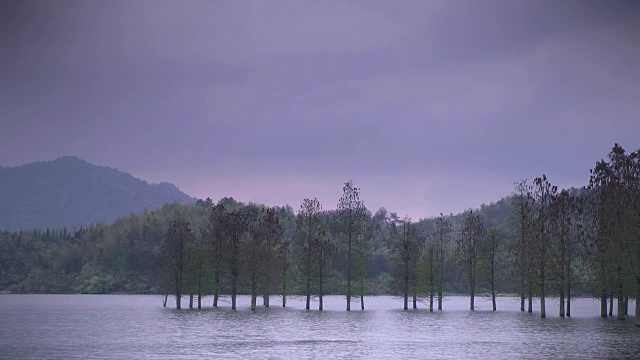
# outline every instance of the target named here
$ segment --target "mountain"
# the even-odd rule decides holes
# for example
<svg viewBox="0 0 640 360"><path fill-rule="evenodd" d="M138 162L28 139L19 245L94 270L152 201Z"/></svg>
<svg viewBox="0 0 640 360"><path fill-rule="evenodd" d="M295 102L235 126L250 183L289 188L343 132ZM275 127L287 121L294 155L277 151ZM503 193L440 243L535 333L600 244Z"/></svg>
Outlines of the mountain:
<svg viewBox="0 0 640 360"><path fill-rule="evenodd" d="M0 229L13 231L68 226L86 226L99 221L110 222L121 216L142 211L146 208L150 210L156 209L167 203L193 204L197 200L180 191L178 187L169 183L150 184L131 175L112 168L94 165L75 157L67 156L51 161L37 162L15 167L0 167Z"/></svg>

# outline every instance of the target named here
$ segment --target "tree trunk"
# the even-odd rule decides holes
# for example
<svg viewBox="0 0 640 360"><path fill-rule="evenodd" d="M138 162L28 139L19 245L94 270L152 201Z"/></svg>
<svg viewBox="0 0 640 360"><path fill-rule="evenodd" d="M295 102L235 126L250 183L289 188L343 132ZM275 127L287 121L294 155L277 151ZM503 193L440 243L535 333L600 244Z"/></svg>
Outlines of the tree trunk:
<svg viewBox="0 0 640 360"><path fill-rule="evenodd" d="M495 311L497 310L496 303L496 299L495 286L494 282L491 283L492 301L493 311ZM524 305L523 303L522 305Z"/></svg>
<svg viewBox="0 0 640 360"><path fill-rule="evenodd" d="M540 297L540 317L542 318L546 318L545 289L545 279L544 268L542 268L541 272L541 276Z"/></svg>
<svg viewBox="0 0 640 360"><path fill-rule="evenodd" d="M599 316L606 318L607 316L607 296L606 291L601 295L600 302L600 311L601 315Z"/></svg>
<svg viewBox="0 0 640 360"><path fill-rule="evenodd" d="M182 295L179 289L178 291L177 289L176 294L176 309L181 309L181 299Z"/></svg>
<svg viewBox="0 0 640 360"><path fill-rule="evenodd" d="M564 291L560 291L559 298L559 317L565 317L565 300Z"/></svg>
<svg viewBox="0 0 640 360"><path fill-rule="evenodd" d="M202 277L199 278L198 287L198 299L197 297L198 303L198 309L201 309L202 291Z"/></svg>
<svg viewBox="0 0 640 360"><path fill-rule="evenodd" d="M282 290L282 307L286 307L286 280L283 279L286 277L283 277Z"/></svg>
<svg viewBox="0 0 640 360"><path fill-rule="evenodd" d="M527 309L528 313L532 313L533 307L532 305L533 297L532 291L529 291L528 298L528 307Z"/></svg>
<svg viewBox="0 0 640 360"><path fill-rule="evenodd" d="M474 283L472 277L473 276L471 272L469 282L470 300L470 310L474 310L474 304L475 288Z"/></svg>
<svg viewBox="0 0 640 360"><path fill-rule="evenodd" d="M614 298L613 294L611 294L609 302L609 312L608 314L610 317L613 316L613 304Z"/></svg>
<svg viewBox="0 0 640 360"><path fill-rule="evenodd" d="M263 297L263 303L264 307L270 308L270 295L268 291L267 290L267 295L266 293Z"/></svg>
<svg viewBox="0 0 640 360"><path fill-rule="evenodd" d="M189 298L189 308L193 308L194 293L190 293Z"/></svg>
<svg viewBox="0 0 640 360"><path fill-rule="evenodd" d="M237 286L237 278L234 276L232 276L231 285L231 294L232 306L232 310L236 310L236 306Z"/></svg>
<svg viewBox="0 0 640 360"><path fill-rule="evenodd" d="M640 279L637 279L636 289L635 306L635 325L636 327L640 327Z"/></svg>
<svg viewBox="0 0 640 360"><path fill-rule="evenodd" d="M620 320L625 320L624 302L624 298L621 292L619 292L617 302L618 302L617 307L617 319Z"/></svg>
<svg viewBox="0 0 640 360"><path fill-rule="evenodd" d="M364 304L364 291L365 293L364 284L364 277L363 275L360 279L360 283L361 293L360 298L361 306L361 310L363 310L365 309Z"/></svg>
<svg viewBox="0 0 640 360"><path fill-rule="evenodd" d="M305 308L306 310L310 310L310 280L311 279L307 278L306 285L306 304Z"/></svg>
<svg viewBox="0 0 640 360"><path fill-rule="evenodd" d="M629 297L630 296L626 295L624 297L624 314L627 315L628 315L628 309Z"/></svg>
<svg viewBox="0 0 640 360"><path fill-rule="evenodd" d="M569 262L567 266L567 289L566 310L566 316L569 317L571 316L571 285L572 273L571 262L571 258L570 256Z"/></svg>
<svg viewBox="0 0 640 360"><path fill-rule="evenodd" d="M570 278L568 281L567 291L566 308L566 316L569 317L571 316L571 287Z"/></svg>
<svg viewBox="0 0 640 360"><path fill-rule="evenodd" d="M256 310L257 304L257 289L255 281L253 281L251 285L251 310L254 311Z"/></svg>
<svg viewBox="0 0 640 360"><path fill-rule="evenodd" d="M520 297L520 309L523 313L525 310L525 297L523 293Z"/></svg>
<svg viewBox="0 0 640 360"><path fill-rule="evenodd" d="M408 306L409 286L409 266L407 261L405 258L404 268L405 272L404 273L404 289L403 287L404 293L404 310L408 310ZM405 247L405 251L407 251L406 246Z"/></svg>
<svg viewBox="0 0 640 360"><path fill-rule="evenodd" d="M415 293L416 292L414 292L412 300L412 307L413 309L417 309L417 297Z"/></svg>
<svg viewBox="0 0 640 360"><path fill-rule="evenodd" d="M163 307L166 307L168 298L168 294L165 294L164 297L163 303Z"/></svg>
<svg viewBox="0 0 640 360"><path fill-rule="evenodd" d="M429 304L429 311L432 312L433 312L434 298L433 293L430 293Z"/></svg>
<svg viewBox="0 0 640 360"><path fill-rule="evenodd" d="M320 270L319 279L319 311L323 311L323 277L322 270Z"/></svg>
<svg viewBox="0 0 640 360"><path fill-rule="evenodd" d="M347 275L347 299L346 310L350 312L351 294L351 273L352 251L352 243L351 228L349 232L348 247L348 254Z"/></svg>
<svg viewBox="0 0 640 360"><path fill-rule="evenodd" d="M404 286L404 310L408 310L408 295L409 297L408 290L408 279L409 278L405 277Z"/></svg>
<svg viewBox="0 0 640 360"><path fill-rule="evenodd" d="M216 272L214 276L215 278L215 284L214 295L213 306L216 307L218 306L219 293L220 283L220 278L219 273L216 269Z"/></svg>
<svg viewBox="0 0 640 360"><path fill-rule="evenodd" d="M320 297L320 301L318 304L318 310L322 311L324 307L324 305L322 301L322 274L320 274L320 292L318 295L319 299Z"/></svg>

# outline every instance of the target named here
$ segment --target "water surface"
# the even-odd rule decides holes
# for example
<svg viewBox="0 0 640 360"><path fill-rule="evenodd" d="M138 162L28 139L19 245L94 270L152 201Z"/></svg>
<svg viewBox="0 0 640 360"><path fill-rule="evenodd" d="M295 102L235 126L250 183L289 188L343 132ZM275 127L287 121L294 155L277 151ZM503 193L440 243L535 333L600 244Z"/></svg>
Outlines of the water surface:
<svg viewBox="0 0 640 360"><path fill-rule="evenodd" d="M557 317L557 304L551 299L547 305L549 318L540 320L538 311L531 314L519 312L519 299L500 297L497 312L492 312L490 301L477 300L477 310L469 312L467 297L447 297L442 311L430 313L421 303L418 310L403 311L401 299L385 296L365 298L366 311L345 312L344 296L325 297L325 311L305 311L303 299L288 299L287 308L282 308L278 298L272 300L272 308L259 308L255 313L249 310L249 297L239 297L239 310L231 311L229 302L223 301L220 308L211 308L211 298L205 298L203 310L163 308L161 296L143 295L0 295L0 358L14 359L159 358L241 358L246 359L319 358L422 358L443 359L484 358L488 359L543 358L593 359L602 358L640 358L640 328L634 328L632 315L625 321L599 318L599 301L591 299L578 299L572 303L573 318L563 319ZM354 303L351 308L359 308L359 303Z"/></svg>

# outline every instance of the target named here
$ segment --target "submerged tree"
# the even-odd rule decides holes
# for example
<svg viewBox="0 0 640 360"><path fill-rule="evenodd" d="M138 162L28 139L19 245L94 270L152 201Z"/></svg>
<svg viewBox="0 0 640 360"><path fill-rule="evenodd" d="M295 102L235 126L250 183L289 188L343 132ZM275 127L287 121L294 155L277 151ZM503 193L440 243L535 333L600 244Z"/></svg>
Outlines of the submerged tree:
<svg viewBox="0 0 640 360"><path fill-rule="evenodd" d="M263 300L265 308L270 306L270 295L273 288L274 278L278 276L279 272L278 259L279 261L279 252L282 245L281 242L282 230L277 213L275 208L267 208L261 220L261 225L264 238L264 258L262 263L263 267L262 271L264 276L263 289Z"/></svg>
<svg viewBox="0 0 640 360"><path fill-rule="evenodd" d="M243 262L244 275L250 290L250 305L252 311L256 311L258 290L265 275L264 268L268 252L266 241L266 234L264 230L263 216L262 211L253 206L249 206L244 209L244 213L246 221L246 230L242 237L241 249Z"/></svg>
<svg viewBox="0 0 640 360"><path fill-rule="evenodd" d="M185 283L186 261L188 248L194 241L194 235L188 221L175 221L165 235L162 245L158 260L161 271L164 275L164 277L173 279L171 290L174 294L176 298L176 308L181 309L181 300Z"/></svg>
<svg viewBox="0 0 640 360"><path fill-rule="evenodd" d="M549 260L549 252L551 237L550 206L556 196L557 191L557 187L550 184L545 175L541 177L534 179L534 183L532 196L535 206L536 215L534 231L535 235L535 252L533 255L537 270L537 277L539 289L541 318L546 318L546 294L548 275L547 273Z"/></svg>
<svg viewBox="0 0 640 360"><path fill-rule="evenodd" d="M474 303L476 283L476 274L478 255L478 247L484 236L484 229L482 221L479 215L469 210L463 221L462 229L460 237L456 243L456 253L459 261L468 278L470 301L470 309L474 310Z"/></svg>
<svg viewBox="0 0 640 360"><path fill-rule="evenodd" d="M405 216L403 219L396 221L402 226L397 239L395 256L397 272L402 281L401 285L401 289L403 296L403 309L408 311L408 300L411 291L415 289L417 264L420 257L421 244L418 236L417 231L410 218ZM416 304L414 300L414 309Z"/></svg>
<svg viewBox="0 0 640 360"><path fill-rule="evenodd" d="M359 235L363 229L363 225L366 220L366 209L363 202L359 199L359 189L354 186L352 181L347 181L343 188L343 196L339 199L338 206L338 230L345 239L346 243L347 265L346 308L349 312L351 303L352 291L352 281L353 255L354 242L361 238ZM364 306L363 300L361 297L362 306Z"/></svg>
<svg viewBox="0 0 640 360"><path fill-rule="evenodd" d="M515 203L516 225L517 237L512 250L514 257L513 269L512 273L517 283L517 290L520 294L521 306L521 311L525 311L525 297L528 301L528 311L530 314L533 310L533 298L534 286L536 277L534 259L535 252L533 234L533 200L531 197L531 186L526 183L526 180L521 180L515 184Z"/></svg>
<svg viewBox="0 0 640 360"><path fill-rule="evenodd" d="M243 238L247 229L247 219L241 209L229 211L224 213L222 221L222 234L225 240L225 245L228 250L228 257L227 261L229 272L229 282L231 293L232 309L236 310L236 304L239 280L242 264L242 246Z"/></svg>
<svg viewBox="0 0 640 360"><path fill-rule="evenodd" d="M617 319L625 320L626 310L625 300L635 287L636 299L640 297L640 149L630 154L626 154L625 150L620 145L615 144L608 156L608 161L599 161L591 172L590 189L595 193L597 200L598 231L595 255L596 261L599 265L598 278L603 293L602 298L606 297L607 287L613 301L614 294L618 300L618 310ZM640 307L637 300L636 305L636 314L640 313ZM640 317L636 315L636 325L640 325Z"/></svg>
<svg viewBox="0 0 640 360"><path fill-rule="evenodd" d="M324 225L321 215L322 211L322 207L318 200L314 199L304 199L297 214L296 224L298 233L298 237L302 243L301 266L306 299L305 309L309 311L312 289L312 280L314 276L314 247L318 236L322 234Z"/></svg>
<svg viewBox="0 0 640 360"><path fill-rule="evenodd" d="M421 268L423 272L424 285L425 293L428 298L429 304L429 311L433 313L434 305L434 299L437 294L438 260L438 244L432 236L432 240L425 244L425 248L422 254L421 263Z"/></svg>
<svg viewBox="0 0 640 360"><path fill-rule="evenodd" d="M211 208L206 230L206 234L208 238L211 256L211 266L213 274L213 292L214 290L213 306L217 308L221 289L226 247L225 246L225 239L222 231L224 218L226 211L225 207L220 202L219 204Z"/></svg>
<svg viewBox="0 0 640 360"><path fill-rule="evenodd" d="M438 310L442 310L444 282L444 269L446 257L446 248L449 237L452 230L451 222L441 213L436 222L436 227L434 236L437 241L438 249L437 248L438 255L437 259L438 263L437 284L438 306Z"/></svg>
<svg viewBox="0 0 640 360"><path fill-rule="evenodd" d="M478 252L480 268L479 274L483 282L487 285L491 295L493 311L496 311L496 283L498 274L502 264L501 257L504 234L500 229L492 228L485 232L484 238L480 243L478 247Z"/></svg>

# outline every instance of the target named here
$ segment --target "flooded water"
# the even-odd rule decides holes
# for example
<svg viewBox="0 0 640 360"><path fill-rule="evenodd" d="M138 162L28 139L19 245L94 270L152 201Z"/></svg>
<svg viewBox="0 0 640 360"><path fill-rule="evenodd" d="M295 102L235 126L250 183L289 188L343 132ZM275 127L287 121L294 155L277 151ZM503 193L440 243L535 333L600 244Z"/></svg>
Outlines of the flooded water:
<svg viewBox="0 0 640 360"><path fill-rule="evenodd" d="M335 358L388 358L473 359L558 358L577 359L640 358L640 328L633 327L633 316L624 321L599 318L599 303L592 299L579 299L572 303L573 318L563 319L557 317L557 304L552 299L547 305L549 318L540 320L538 311L531 314L520 312L518 298L500 298L497 312L490 311L490 302L478 299L476 311L467 311L468 297L447 297L442 311L431 313L421 303L418 310L403 311L401 299L383 296L365 298L366 311L345 312L344 296L325 297L325 311L305 311L302 299L288 299L287 308L281 308L279 301L272 300L272 309L260 308L255 312L249 311L249 297L239 297L239 311L231 311L227 301L218 309L211 308L211 298L205 298L205 308L176 310L162 307L161 296L105 295L0 295L0 359L11 359L164 358L320 359ZM352 305L359 309L359 302Z"/></svg>

